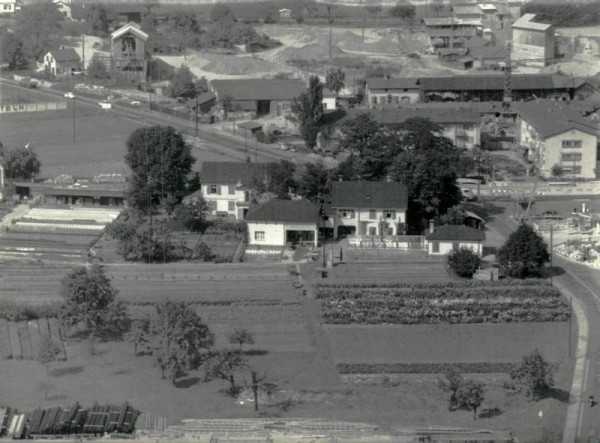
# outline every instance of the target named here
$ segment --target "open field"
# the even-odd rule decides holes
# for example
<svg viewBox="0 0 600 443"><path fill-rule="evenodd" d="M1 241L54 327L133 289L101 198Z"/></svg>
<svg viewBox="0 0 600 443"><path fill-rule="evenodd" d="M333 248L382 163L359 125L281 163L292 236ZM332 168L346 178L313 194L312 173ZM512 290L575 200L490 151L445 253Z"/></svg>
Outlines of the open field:
<svg viewBox="0 0 600 443"><path fill-rule="evenodd" d="M325 326L336 363L365 363L372 364L395 363L512 363L520 361L521 357L537 348L548 360L555 362L563 360L568 355L569 325L567 321L546 323L492 324L446 325L329 325Z"/></svg>
<svg viewBox="0 0 600 443"><path fill-rule="evenodd" d="M387 283L402 282L421 283L446 282L451 280L446 270L445 263L439 260L420 261L419 257L410 259L411 255L396 251L389 254L392 258L385 262L372 261L352 262L340 264L328 271L329 277L321 282L326 283ZM344 256L349 255L358 259L363 251L351 251L344 249ZM369 257L373 259L387 260L386 252L372 251L373 256L381 253L381 257Z"/></svg>

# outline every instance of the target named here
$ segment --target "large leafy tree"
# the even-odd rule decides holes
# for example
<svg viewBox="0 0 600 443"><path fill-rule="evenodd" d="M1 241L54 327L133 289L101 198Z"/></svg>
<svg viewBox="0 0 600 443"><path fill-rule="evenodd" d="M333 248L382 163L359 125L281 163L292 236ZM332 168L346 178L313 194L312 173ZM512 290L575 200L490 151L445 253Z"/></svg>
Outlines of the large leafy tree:
<svg viewBox="0 0 600 443"><path fill-rule="evenodd" d="M340 90L344 88L345 84L345 72L340 68L332 68L327 71L325 84L328 89L334 92L337 96Z"/></svg>
<svg viewBox="0 0 600 443"><path fill-rule="evenodd" d="M195 77L186 65L181 65L174 73L170 81L170 91L172 97L193 98L197 96L197 90L195 82Z"/></svg>
<svg viewBox="0 0 600 443"><path fill-rule="evenodd" d="M499 264L504 268L509 276L519 278L538 277L542 275L544 264L549 261L550 256L548 251L548 247L543 238L534 231L532 227L523 223L512 233L498 252L497 256Z"/></svg>
<svg viewBox="0 0 600 443"><path fill-rule="evenodd" d="M108 35L112 24L118 19L117 14L115 10L109 6L100 3L88 5L86 16L86 21L95 35L100 36L104 36Z"/></svg>
<svg viewBox="0 0 600 443"><path fill-rule="evenodd" d="M0 152L2 163L8 176L13 178L30 179L39 173L41 163L38 159L36 152L31 148L19 148L10 150L7 148L0 147Z"/></svg>
<svg viewBox="0 0 600 443"><path fill-rule="evenodd" d="M296 172L296 164L286 160L282 160L278 163L268 163L265 168L264 173L258 173L251 179L251 188L260 194L269 194L279 199L290 199L290 189L295 192L296 186L296 182L294 176Z"/></svg>
<svg viewBox="0 0 600 443"><path fill-rule="evenodd" d="M61 23L64 19L63 15L59 12L55 4L49 1L47 2L36 2L25 5L15 13L15 28L17 37L23 42L24 49L27 55L32 58L38 59L42 56L50 49L58 46L60 40L61 30Z"/></svg>
<svg viewBox="0 0 600 443"><path fill-rule="evenodd" d="M520 388L524 390L526 395L531 398L537 399L544 395L548 390L554 386L554 376L555 366L545 360L539 351L536 349L531 354L524 356L520 365L514 368L510 375L513 380Z"/></svg>
<svg viewBox="0 0 600 443"><path fill-rule="evenodd" d="M467 380L460 386L456 393L456 399L459 407L473 411L475 421L477 418L477 409L480 407L484 400L484 396L485 392L484 388L484 384L473 380Z"/></svg>
<svg viewBox="0 0 600 443"><path fill-rule="evenodd" d="M69 326L75 326L92 335L119 334L126 332L130 324L127 309L123 303L116 299L117 290L113 288L110 280L100 266L93 265L75 269L62 279L60 292L63 300L60 312L61 319Z"/></svg>
<svg viewBox="0 0 600 443"><path fill-rule="evenodd" d="M323 112L322 97L323 85L320 81L318 76L310 76L308 91L303 92L298 98L295 98L291 106L292 114L292 120L296 122L299 126L301 135L306 145L309 149L313 149L316 145L317 138L322 122Z"/></svg>
<svg viewBox="0 0 600 443"><path fill-rule="evenodd" d="M247 366L247 362L242 356L241 351L228 349L224 349L215 353L206 361L205 370L207 376L213 378L218 378L226 381L230 383L230 386L227 391L230 395L235 396L239 393L240 389L236 383L235 376L235 372Z"/></svg>
<svg viewBox="0 0 600 443"><path fill-rule="evenodd" d="M168 199L174 204L179 203L187 191L186 185L195 159L191 154L191 149L181 134L171 127L154 126L154 127L136 129L128 139L125 160L131 171L131 179L129 185L129 202L134 208L145 211L159 205L163 199Z"/></svg>
<svg viewBox="0 0 600 443"><path fill-rule="evenodd" d="M28 65L27 57L26 56L23 45L23 41L15 34L7 31L2 31L0 34L0 63L7 64L8 70L12 71L25 69Z"/></svg>
<svg viewBox="0 0 600 443"><path fill-rule="evenodd" d="M310 162L305 164L299 172L296 180L297 182L297 193L305 198L316 202L320 200L322 202L328 198L330 191L330 172L321 161L313 163Z"/></svg>
<svg viewBox="0 0 600 443"><path fill-rule="evenodd" d="M428 119L418 118L411 118L400 124L398 128L401 134L398 144L400 151L395 157L389 171L394 179L405 184L409 192L409 199L420 207L426 217L443 214L451 207L458 203L462 197L456 182L461 161L461 156L450 140L440 135L442 129Z"/></svg>
<svg viewBox="0 0 600 443"><path fill-rule="evenodd" d="M451 251L447 256L447 262L449 267L457 276L465 278L472 278L475 273L480 266L481 262L480 256L470 248L461 247L460 249Z"/></svg>

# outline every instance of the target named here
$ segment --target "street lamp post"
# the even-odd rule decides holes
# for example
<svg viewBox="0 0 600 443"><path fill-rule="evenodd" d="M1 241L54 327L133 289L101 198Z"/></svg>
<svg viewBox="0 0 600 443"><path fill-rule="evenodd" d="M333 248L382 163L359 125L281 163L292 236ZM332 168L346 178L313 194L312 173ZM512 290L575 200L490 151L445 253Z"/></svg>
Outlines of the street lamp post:
<svg viewBox="0 0 600 443"><path fill-rule="evenodd" d="M75 97L72 98L73 117L73 143L77 142L76 141L76 120Z"/></svg>

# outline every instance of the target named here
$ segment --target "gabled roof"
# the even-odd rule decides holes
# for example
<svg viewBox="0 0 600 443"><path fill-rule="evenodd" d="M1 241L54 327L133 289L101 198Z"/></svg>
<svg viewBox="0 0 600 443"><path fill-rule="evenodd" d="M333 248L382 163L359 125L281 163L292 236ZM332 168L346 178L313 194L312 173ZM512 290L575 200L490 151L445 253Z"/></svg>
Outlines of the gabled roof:
<svg viewBox="0 0 600 443"><path fill-rule="evenodd" d="M475 59L481 59L479 58L488 59L504 60L506 56L506 50L504 46L480 46L478 47L472 47L468 49L468 54Z"/></svg>
<svg viewBox="0 0 600 443"><path fill-rule="evenodd" d="M187 107L193 108L197 105L195 104L201 105L215 99L216 97L214 93L210 92L206 92L204 93L199 95L197 98L189 99L185 103Z"/></svg>
<svg viewBox="0 0 600 443"><path fill-rule="evenodd" d="M569 130L574 129L587 133L598 136L599 132L597 124L584 118L574 109L564 102L556 102L549 100L538 100L529 102L513 102L512 105L516 112L536 130L541 137L545 138L562 133Z"/></svg>
<svg viewBox="0 0 600 443"><path fill-rule="evenodd" d="M63 49L54 49L49 51L49 52L56 62L60 62L79 61L81 60L79 56L76 51L72 48L65 48Z"/></svg>
<svg viewBox="0 0 600 443"><path fill-rule="evenodd" d="M241 80L215 80L211 81L211 85L214 92L219 96L231 96L233 100L291 100L306 91L307 88L303 82L299 80L277 79L245 79Z"/></svg>
<svg viewBox="0 0 600 443"><path fill-rule="evenodd" d="M420 79L421 90L425 91L446 90L462 91L475 90L503 90L505 80L503 75L490 75L483 74L479 75L460 75L444 77L426 77ZM571 77L554 74L518 74L512 76L511 86L513 90L557 89L573 87L573 80Z"/></svg>
<svg viewBox="0 0 600 443"><path fill-rule="evenodd" d="M367 85L370 90L381 89L385 90L392 89L419 89L419 79L415 77L408 77L406 78L369 78L365 81Z"/></svg>
<svg viewBox="0 0 600 443"><path fill-rule="evenodd" d="M235 125L241 128L250 130L259 129L263 127L263 124L253 121L249 120L251 121L245 121L238 123Z"/></svg>
<svg viewBox="0 0 600 443"><path fill-rule="evenodd" d="M203 163L200 173L200 181L204 184L238 184L247 185L251 182L252 178L264 172L266 165L265 163L233 162L215 162L208 161Z"/></svg>
<svg viewBox="0 0 600 443"><path fill-rule="evenodd" d="M421 104L410 106L405 106L398 108L392 108L367 110L359 110L351 109L347 110L347 114L341 121L346 121L354 119L360 113L368 113L370 117L379 123L385 125L390 125L399 124L411 118L419 117L424 118L429 118L432 122L440 124L461 123L471 123L475 124L480 123L481 119L480 113L476 108L469 106L464 106L454 103L454 106L442 107L432 106L428 106Z"/></svg>
<svg viewBox="0 0 600 443"><path fill-rule="evenodd" d="M459 17L462 15L477 15L481 16L482 15L482 11L478 5L457 5L452 7L452 8L454 12L455 16Z"/></svg>
<svg viewBox="0 0 600 443"><path fill-rule="evenodd" d="M537 23L532 21L535 19L535 14L525 14L522 16L512 24L512 28L516 28L530 30L541 31L545 31L551 28L552 26L551 24Z"/></svg>
<svg viewBox="0 0 600 443"><path fill-rule="evenodd" d="M319 208L307 200L271 200L257 205L250 208L245 218L246 222L272 222L305 223L313 223L317 224L320 219Z"/></svg>
<svg viewBox="0 0 600 443"><path fill-rule="evenodd" d="M115 31L111 34L111 39L115 39L120 37L126 34L126 33L130 33L139 38L145 41L149 38L148 34L141 30L141 27L138 23L130 22Z"/></svg>
<svg viewBox="0 0 600 443"><path fill-rule="evenodd" d="M406 209L408 204L408 190L404 184L397 182L379 182L357 181L344 181L340 182L334 182L332 188L332 207L339 208Z"/></svg>
<svg viewBox="0 0 600 443"><path fill-rule="evenodd" d="M437 241L485 241L485 232L481 230L461 225L445 225L436 229L433 233L426 236L426 239L430 241L434 240Z"/></svg>

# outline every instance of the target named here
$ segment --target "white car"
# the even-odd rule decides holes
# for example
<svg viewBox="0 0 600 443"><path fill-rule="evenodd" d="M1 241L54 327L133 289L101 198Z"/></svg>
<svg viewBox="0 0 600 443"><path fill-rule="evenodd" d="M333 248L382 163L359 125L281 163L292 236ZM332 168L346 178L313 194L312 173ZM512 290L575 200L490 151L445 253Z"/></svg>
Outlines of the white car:
<svg viewBox="0 0 600 443"><path fill-rule="evenodd" d="M130 102L130 105L135 106L140 106L141 104L141 102L136 100L134 100Z"/></svg>
<svg viewBox="0 0 600 443"><path fill-rule="evenodd" d="M64 97L67 98L74 99L75 97L74 93L72 92L68 92L64 94Z"/></svg>

